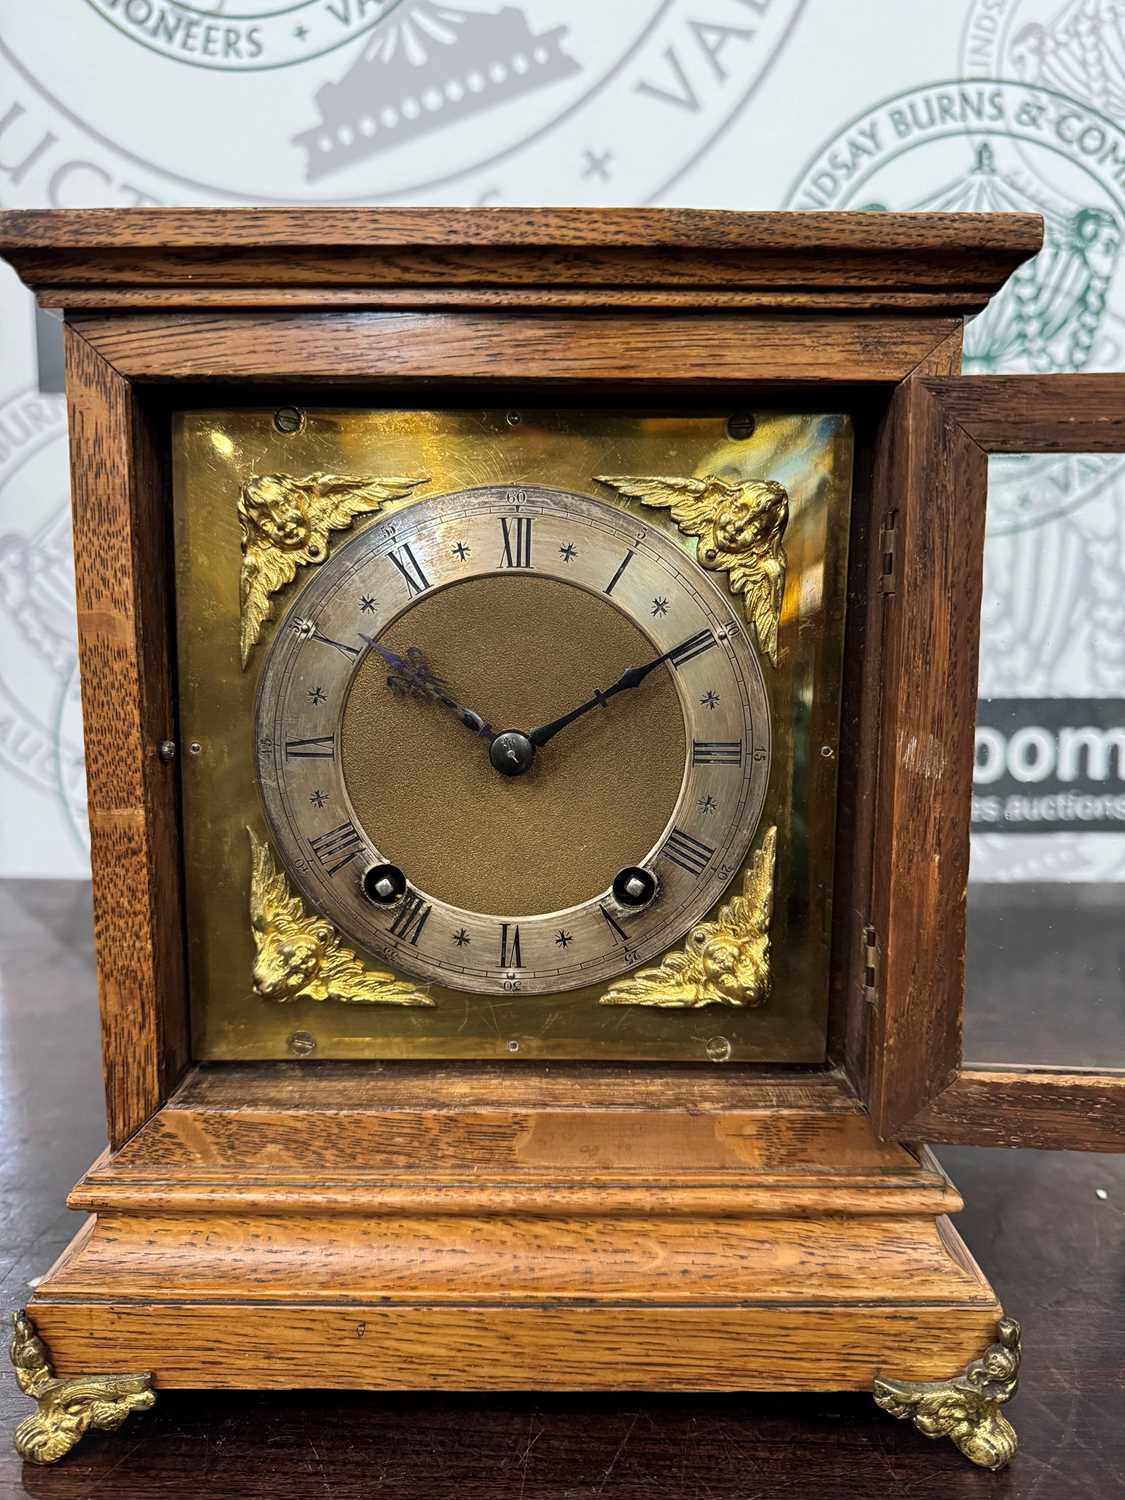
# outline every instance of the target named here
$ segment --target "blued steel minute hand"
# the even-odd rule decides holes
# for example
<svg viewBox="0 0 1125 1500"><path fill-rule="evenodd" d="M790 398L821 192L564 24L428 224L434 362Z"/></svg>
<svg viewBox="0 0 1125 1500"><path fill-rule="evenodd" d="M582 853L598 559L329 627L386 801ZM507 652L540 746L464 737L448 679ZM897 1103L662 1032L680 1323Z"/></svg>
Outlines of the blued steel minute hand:
<svg viewBox="0 0 1125 1500"><path fill-rule="evenodd" d="M651 660L643 665L630 668L612 685L604 691L596 691L590 699L569 712L550 722L531 730L528 737L533 747L540 748L564 728L595 707L604 706L607 701L621 692L639 686L653 670L676 655L683 647L677 646Z"/></svg>
<svg viewBox="0 0 1125 1500"><path fill-rule="evenodd" d="M393 691L410 694L421 700L440 702L454 712L468 729L490 743L495 737L495 731L481 716L457 702L431 670L420 648L410 647L406 657L401 656L380 644L371 637L363 636L369 647L380 655L392 670L387 682Z"/></svg>

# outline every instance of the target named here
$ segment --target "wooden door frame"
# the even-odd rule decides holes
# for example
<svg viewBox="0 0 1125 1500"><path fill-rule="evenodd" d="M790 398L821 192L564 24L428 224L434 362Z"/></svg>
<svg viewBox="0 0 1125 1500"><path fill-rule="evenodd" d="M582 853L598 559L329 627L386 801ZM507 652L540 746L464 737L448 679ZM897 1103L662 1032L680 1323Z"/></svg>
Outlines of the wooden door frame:
<svg viewBox="0 0 1125 1500"><path fill-rule="evenodd" d="M866 1094L880 1135L968 1144L1125 1150L1125 1072L1044 1067L974 1067L962 1058L966 903L988 456L996 453L1125 452L1125 375L933 378L919 373L899 386L892 403L890 461L894 479L883 487L893 514L893 578L885 600L882 643L884 663L872 908L878 972Z"/></svg>

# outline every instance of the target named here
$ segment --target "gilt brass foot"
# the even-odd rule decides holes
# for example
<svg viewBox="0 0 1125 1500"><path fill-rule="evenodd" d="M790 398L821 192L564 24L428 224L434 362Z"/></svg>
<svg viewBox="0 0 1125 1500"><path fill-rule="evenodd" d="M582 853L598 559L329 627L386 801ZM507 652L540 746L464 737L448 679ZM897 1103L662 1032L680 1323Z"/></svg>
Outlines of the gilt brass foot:
<svg viewBox="0 0 1125 1500"><path fill-rule="evenodd" d="M52 1464L67 1454L90 1428L110 1431L119 1428L131 1412L150 1408L155 1402L150 1373L87 1375L56 1379L46 1349L25 1311L13 1314L14 1335L9 1352L20 1389L37 1402L37 1411L18 1425L13 1443L21 1458L36 1464Z"/></svg>
<svg viewBox="0 0 1125 1500"><path fill-rule="evenodd" d="M919 1431L931 1438L948 1436L971 1462L994 1471L1009 1464L1019 1446L1015 1430L998 1409L1016 1393L1022 1352L1020 1324L1014 1319L1002 1318L997 1326L998 1338L979 1359L973 1361L960 1373L945 1381L903 1382L877 1377L874 1384L875 1403L898 1419L910 1418Z"/></svg>

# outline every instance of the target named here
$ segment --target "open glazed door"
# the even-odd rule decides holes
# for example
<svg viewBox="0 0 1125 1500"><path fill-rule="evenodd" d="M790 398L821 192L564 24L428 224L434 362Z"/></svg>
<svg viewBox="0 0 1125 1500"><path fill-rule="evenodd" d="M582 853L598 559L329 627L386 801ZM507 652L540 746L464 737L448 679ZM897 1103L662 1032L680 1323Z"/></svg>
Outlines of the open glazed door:
<svg viewBox="0 0 1125 1500"><path fill-rule="evenodd" d="M1125 1148L1125 884L1104 883L1094 895L1055 885L1061 867L1044 856L1044 827L1066 828L1071 849L1079 826L1111 832L1110 874L1125 868L1125 792L1125 738L1119 718L1092 724L1078 709L1065 731L1010 719L1027 697L1041 699L1040 721L1052 713L1043 658L1061 659L1061 623L1049 619L1060 559L1039 554L1038 580L1018 603L1040 648L1023 670L1009 647L1009 687L978 736L978 662L986 507L1004 482L1019 501L1012 468L1022 460L1027 480L1058 487L1061 504L1075 505L1074 473L1108 474L1117 466L1103 456L1125 454L1125 375L910 378L895 391L882 448L882 689L870 926L867 933L868 995L872 1008L866 1075L867 1100L881 1135L938 1142L1119 1151ZM1019 845L1039 857L1022 863L1052 881L1056 910L1005 923L973 885L969 908L969 1014L965 1013L965 936L974 768L983 753L987 795L977 798L977 830L1012 813L1034 834ZM1086 520L1087 544L1066 560L1072 593L1086 593L1105 659L1125 656L1119 579L1125 556L1120 518L1097 535ZM1006 1025L974 1026L973 1005L988 993L1005 993ZM1099 549L1111 549L1116 562L1099 574ZM1031 1008L1050 1013L1047 1024L1032 1025ZM1082 792L1092 766L1102 785Z"/></svg>

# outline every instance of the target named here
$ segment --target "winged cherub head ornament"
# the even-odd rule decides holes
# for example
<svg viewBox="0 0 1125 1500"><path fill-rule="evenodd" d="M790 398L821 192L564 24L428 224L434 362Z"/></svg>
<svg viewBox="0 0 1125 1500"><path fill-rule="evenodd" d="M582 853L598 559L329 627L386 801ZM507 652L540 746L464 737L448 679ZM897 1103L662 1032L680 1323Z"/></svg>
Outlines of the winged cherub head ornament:
<svg viewBox="0 0 1125 1500"><path fill-rule="evenodd" d="M729 482L714 475L692 477L596 476L597 481L649 506L668 508L682 532L699 537L698 560L706 570L728 572L732 592L745 594L745 610L754 625L759 647L775 668L778 663L778 632L784 585L786 561L782 540L789 516L789 498L784 486L772 480Z"/></svg>
<svg viewBox="0 0 1125 1500"><path fill-rule="evenodd" d="M317 472L300 479L282 473L257 475L243 483L237 508L241 531L242 564L240 582L241 616L241 663L244 671L265 622L272 616L272 595L294 579L300 566L323 562L328 554L328 532L350 526L356 515L378 511L386 501L402 498L425 481L425 477L361 477Z"/></svg>

